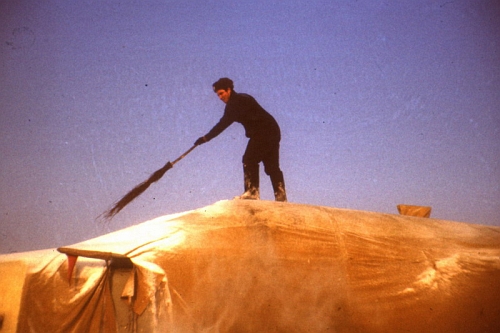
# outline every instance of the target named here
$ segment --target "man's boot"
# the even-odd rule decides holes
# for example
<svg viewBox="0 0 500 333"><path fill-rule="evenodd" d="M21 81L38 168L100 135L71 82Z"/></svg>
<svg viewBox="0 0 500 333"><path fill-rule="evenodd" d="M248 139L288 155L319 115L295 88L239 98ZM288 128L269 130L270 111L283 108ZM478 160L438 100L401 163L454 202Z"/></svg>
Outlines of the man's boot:
<svg viewBox="0 0 500 333"><path fill-rule="evenodd" d="M259 164L249 165L243 164L244 176L244 188L245 192L240 196L236 197L237 199L258 200L260 199L259 188Z"/></svg>
<svg viewBox="0 0 500 333"><path fill-rule="evenodd" d="M283 174L280 170L280 172L275 174L270 177L271 179L275 197L275 201L283 202L287 202L287 198Z"/></svg>

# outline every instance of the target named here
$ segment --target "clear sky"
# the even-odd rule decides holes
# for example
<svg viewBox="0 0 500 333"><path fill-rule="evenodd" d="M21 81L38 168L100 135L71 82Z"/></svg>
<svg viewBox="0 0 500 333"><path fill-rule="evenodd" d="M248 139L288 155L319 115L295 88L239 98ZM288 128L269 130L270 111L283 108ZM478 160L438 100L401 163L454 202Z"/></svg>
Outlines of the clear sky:
<svg viewBox="0 0 500 333"><path fill-rule="evenodd" d="M277 119L282 129L281 160L290 202L397 214L396 205L401 203L432 206L434 218L500 226L500 4L499 0L415 1L337 0L253 1L121 1L13 0L0 2L0 227L0 254L68 245L162 215L199 208L243 192L241 159L246 143L242 126L235 124L218 137L193 151L106 225L95 222L96 217L166 162L179 156L220 119L224 105L211 90L211 84L221 76L233 78L236 91L250 93ZM273 200L271 185L261 167L261 197Z"/></svg>

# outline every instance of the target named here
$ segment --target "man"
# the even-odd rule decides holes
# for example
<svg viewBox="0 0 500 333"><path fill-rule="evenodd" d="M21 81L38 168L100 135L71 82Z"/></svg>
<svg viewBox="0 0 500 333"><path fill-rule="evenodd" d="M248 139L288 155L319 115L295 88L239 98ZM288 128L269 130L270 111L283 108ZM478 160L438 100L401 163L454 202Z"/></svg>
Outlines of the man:
<svg viewBox="0 0 500 333"><path fill-rule="evenodd" d="M241 123L245 129L245 133L249 140L242 160L243 164L244 178L244 193L236 198L245 199L252 199L256 200L260 199L259 188L259 163L263 161L265 173L270 177L273 188L276 201L286 202L287 198L285 188L284 177L279 165L279 150L281 137L280 128L276 121L267 111L262 108L252 96L234 91L233 81L228 78L222 78L213 84L213 90L217 95L226 105L223 116L215 126L205 135L196 140L195 145L199 145L209 141L219 135L234 122Z"/></svg>

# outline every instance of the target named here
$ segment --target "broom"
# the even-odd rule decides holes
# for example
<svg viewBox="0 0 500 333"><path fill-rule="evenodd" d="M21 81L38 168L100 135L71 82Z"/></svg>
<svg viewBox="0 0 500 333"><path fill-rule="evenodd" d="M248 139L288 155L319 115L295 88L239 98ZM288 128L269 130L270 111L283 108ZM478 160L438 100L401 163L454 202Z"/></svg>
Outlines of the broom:
<svg viewBox="0 0 500 333"><path fill-rule="evenodd" d="M157 181L170 169L178 162L191 152L198 145L193 145L192 147L175 160L172 162L168 162L161 168L157 170L145 181L138 185L126 194L123 198L116 202L112 208L102 214L105 220L109 221L117 214L128 204L140 195L153 183Z"/></svg>

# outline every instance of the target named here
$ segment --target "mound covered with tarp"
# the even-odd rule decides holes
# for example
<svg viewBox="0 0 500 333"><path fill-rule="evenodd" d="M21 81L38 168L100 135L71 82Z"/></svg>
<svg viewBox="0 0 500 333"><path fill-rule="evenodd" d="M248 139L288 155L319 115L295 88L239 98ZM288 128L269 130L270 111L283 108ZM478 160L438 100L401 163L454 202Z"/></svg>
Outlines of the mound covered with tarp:
<svg viewBox="0 0 500 333"><path fill-rule="evenodd" d="M194 211L162 217L87 241L58 249L60 253L47 251L37 260L24 265L23 275L15 332L371 332L500 332L500 228L432 219L285 203L234 200L220 202ZM8 262L13 267L11 255L0 259L2 273Z"/></svg>

